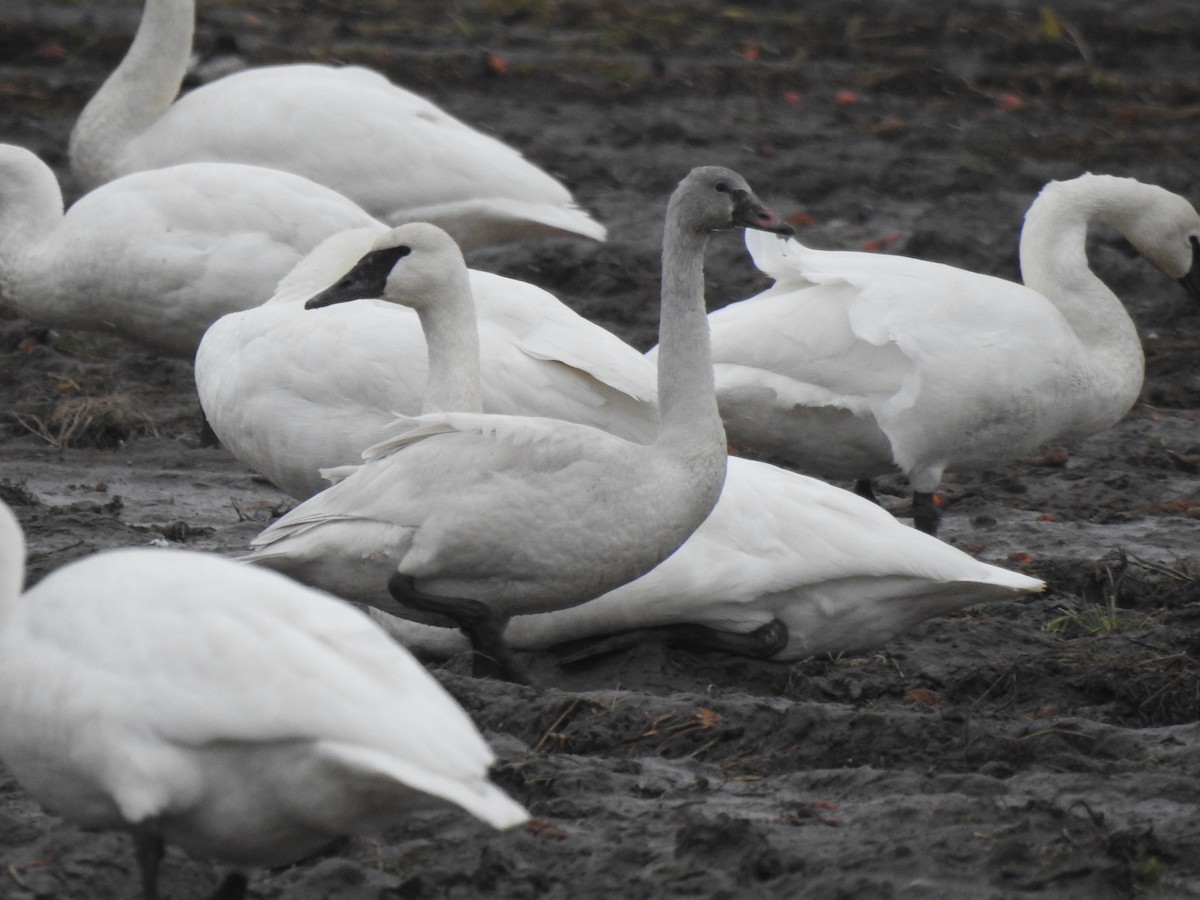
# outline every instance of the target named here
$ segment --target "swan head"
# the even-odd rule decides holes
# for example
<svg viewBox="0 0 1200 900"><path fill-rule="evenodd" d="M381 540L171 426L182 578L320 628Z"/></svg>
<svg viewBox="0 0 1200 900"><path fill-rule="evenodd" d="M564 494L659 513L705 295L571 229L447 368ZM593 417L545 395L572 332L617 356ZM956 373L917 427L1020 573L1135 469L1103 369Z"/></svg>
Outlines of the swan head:
<svg viewBox="0 0 1200 900"><path fill-rule="evenodd" d="M758 199L742 176L727 168L716 166L695 167L680 183L670 199L668 216L699 233L738 227L751 228L783 235L794 235L794 229Z"/></svg>
<svg viewBox="0 0 1200 900"><path fill-rule="evenodd" d="M448 292L469 290L466 264L459 247L443 229L429 223L408 223L381 234L372 247L342 278L307 301L306 310L364 298L379 298L421 310L429 307Z"/></svg>
<svg viewBox="0 0 1200 900"><path fill-rule="evenodd" d="M1200 300L1200 215L1191 203L1183 197L1159 186L1141 183L1133 179L1120 179L1109 176L1090 176L1091 180L1103 185L1129 188L1125 195L1128 201L1115 206L1106 218L1108 223L1122 232L1140 254L1168 276L1181 282L1193 297Z"/></svg>

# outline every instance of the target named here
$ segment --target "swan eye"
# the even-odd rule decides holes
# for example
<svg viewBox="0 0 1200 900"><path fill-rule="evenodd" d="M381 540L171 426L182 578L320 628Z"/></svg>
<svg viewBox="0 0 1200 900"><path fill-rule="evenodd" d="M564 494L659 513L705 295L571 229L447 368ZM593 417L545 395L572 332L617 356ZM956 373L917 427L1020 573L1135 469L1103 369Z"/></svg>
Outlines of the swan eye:
<svg viewBox="0 0 1200 900"><path fill-rule="evenodd" d="M715 190L721 192L730 193L731 191L728 185L724 182L718 182L715 186Z"/></svg>

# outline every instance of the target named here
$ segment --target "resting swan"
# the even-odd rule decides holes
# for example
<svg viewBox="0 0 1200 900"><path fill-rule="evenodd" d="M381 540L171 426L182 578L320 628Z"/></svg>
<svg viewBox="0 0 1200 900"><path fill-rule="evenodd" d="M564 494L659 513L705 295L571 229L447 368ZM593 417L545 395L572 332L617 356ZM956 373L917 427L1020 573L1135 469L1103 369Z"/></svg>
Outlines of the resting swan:
<svg viewBox="0 0 1200 900"><path fill-rule="evenodd" d="M368 300L306 311L303 302L342 277L377 241L377 229L354 229L328 238L281 281L274 297L262 306L224 316L209 328L197 351L194 375L202 408L216 436L244 464L300 500L329 486L318 470L361 462L363 450L390 435L397 414L417 415L427 379L426 344L415 311L399 304ZM650 442L657 430L654 364L611 333L579 316L546 291L521 281L472 270L468 275L478 314L479 344L487 377L483 383L483 409L492 413L540 415L592 425L639 442Z"/></svg>
<svg viewBox="0 0 1200 900"><path fill-rule="evenodd" d="M1042 592L1046 586L1038 579L983 563L946 543L903 524L876 504L818 480L764 463L730 456L724 487L713 512L676 552L647 574L580 606L512 619L503 635L513 649L533 650L593 637L617 645L648 632L687 644L782 661L880 648L921 621L975 604ZM411 649L447 656L469 649L460 632L434 627L371 609L371 616Z"/></svg>
<svg viewBox="0 0 1200 900"><path fill-rule="evenodd" d="M157 868L165 842L236 867L216 895L229 900L245 896L244 868L288 864L349 833L376 832L413 810L454 804L499 829L525 822L526 811L487 779L494 756L464 711L416 661L364 615L335 599L272 573L205 554L174 550L130 549L97 554L59 569L23 595L24 539L14 515L0 502L0 758L25 790L50 810L87 828L128 830L135 840L146 900L157 897Z"/></svg>
<svg viewBox="0 0 1200 900"><path fill-rule="evenodd" d="M363 68L300 64L267 67L235 72L176 99L191 55L194 25L194 0L146 0L141 22L128 53L81 113L70 138L71 171L85 189L133 172L195 161L248 163L293 172L338 191L390 225L412 220L437 222L466 248L540 234L571 234L604 241L605 229L575 205L567 188L510 147L467 126L424 99Z"/></svg>
<svg viewBox="0 0 1200 900"><path fill-rule="evenodd" d="M104 331L132 339L160 353L191 359L207 327L221 315L264 302L279 281L307 252L332 233L359 227L387 229L348 199L306 179L280 171L223 163L198 163L133 174L103 185L80 199L64 213L62 193L52 170L35 155L21 147L0 144L0 299L24 317L52 327Z"/></svg>
<svg viewBox="0 0 1200 900"><path fill-rule="evenodd" d="M1114 226L1154 265L1200 297L1200 218L1188 201L1159 187L1126 178L1092 175L1046 185L1027 213L1019 246L1024 285L931 262L859 252L829 252L747 234L747 245L757 265L777 282L760 295L713 312L709 317L719 404L731 442L781 459L828 479L866 479L898 470L906 475L914 492L915 525L933 534L940 517L931 498L946 469L980 467L1030 454L1048 442L1080 439L1115 424L1141 392L1144 364L1138 333L1117 296L1088 268L1084 243L1090 223Z"/></svg>
<svg viewBox="0 0 1200 900"><path fill-rule="evenodd" d="M664 234L660 356L658 366L660 432L652 445L636 444L587 426L555 420L475 413L428 413L410 421L407 431L366 451L366 463L274 523L255 540L251 560L280 569L307 583L335 585L341 595L378 603L382 584L403 605L450 618L466 630L480 659L493 659L508 677L519 677L501 635L509 617L576 605L643 575L676 549L707 516L719 496L725 473L725 440L713 394L704 303L703 254L709 232L739 225L783 232L791 229L758 201L740 176L722 167L693 169L671 196ZM447 402L463 410L479 410L479 360L472 304L436 304L428 291L408 291L407 279L441 281L443 295L470 297L466 269L460 259L429 274L427 254L383 240L346 278L309 302L313 307L373 294L429 304L419 312L436 361L438 341L468 342L460 358L474 360L472 371L459 380Z"/></svg>

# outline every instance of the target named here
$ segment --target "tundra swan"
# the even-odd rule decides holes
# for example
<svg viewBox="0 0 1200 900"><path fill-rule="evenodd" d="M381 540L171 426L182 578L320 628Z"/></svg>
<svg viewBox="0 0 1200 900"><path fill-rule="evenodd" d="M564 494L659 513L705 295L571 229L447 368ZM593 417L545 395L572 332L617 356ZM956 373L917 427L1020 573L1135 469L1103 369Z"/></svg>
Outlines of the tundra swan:
<svg viewBox="0 0 1200 900"><path fill-rule="evenodd" d="M277 281L317 244L332 233L359 226L387 230L353 202L305 178L280 171L227 163L197 163L131 174L95 189L64 211L62 193L52 170L34 154L22 147L0 144L0 298L23 316L49 326L116 333L165 354L191 359L207 327L222 314L261 303L271 295Z"/></svg>
<svg viewBox="0 0 1200 900"><path fill-rule="evenodd" d="M166 842L235 867L217 896L244 897L244 868L285 864L312 853L344 834L379 831L411 810L453 804L500 829L525 822L527 813L487 778L494 756L464 711L410 655L363 615L342 602L273 573L206 554L145 548L104 552L67 565L22 594L25 554L22 531L7 505L0 503L0 755L23 788L53 812L88 828L128 830L135 841L146 899L157 898L157 866Z"/></svg>
<svg viewBox="0 0 1200 900"><path fill-rule="evenodd" d="M812 250L796 242L745 236L754 261L776 283L761 294L709 314L719 406L732 443L772 455L827 479L867 479L897 470L907 476L914 493L915 525L934 534L939 518L932 496L946 469L980 467L1030 454L1048 442L1076 440L1114 425L1131 406L1140 392L1145 364L1137 331L1118 297L1089 269L1084 246L1089 224L1115 227L1154 265L1200 297L1200 216L1185 199L1164 189L1127 178L1087 174L1072 180L1047 184L1029 208L1020 238L1020 259L1024 285L932 262L877 254Z"/></svg>
<svg viewBox="0 0 1200 900"><path fill-rule="evenodd" d="M341 595L377 602L381 584L403 605L455 620L471 638L477 661L491 659L511 678L517 673L501 634L509 617L577 605L644 574L681 545L715 505L725 476L725 439L715 401L704 304L703 252L710 232L739 225L780 232L792 230L757 200L740 175L721 167L701 167L686 176L670 198L664 237L658 385L660 430L653 444L637 444L588 426L556 420L464 412L431 413L409 420L409 430L366 451L367 462L284 516L256 538L249 559L280 569L310 584L336 584ZM437 303L431 291L408 291L409 277L429 282L427 255L385 238L341 281L309 302L313 307L373 295L415 302L436 361L440 342L473 341L471 304ZM472 348L474 365L457 387L454 402L464 409L479 409L479 350ZM446 295L470 296L467 270L461 261L432 274Z"/></svg>
<svg viewBox="0 0 1200 900"><path fill-rule="evenodd" d="M505 144L466 125L429 102L365 68L299 64L255 68L230 74L177 98L190 59L194 27L194 0L146 0L142 20L126 56L84 108L70 136L71 171L85 189L133 172L198 161L246 163L293 172L338 191L389 224L432 220L451 232L465 249L540 234L573 234L604 241L605 228L576 206L567 188Z"/></svg>
<svg viewBox="0 0 1200 900"><path fill-rule="evenodd" d="M217 437L241 462L296 498L304 499L328 486L318 470L361 462L362 450L388 437L397 414L417 415L427 378L426 343L414 310L394 303L366 300L306 311L303 302L341 277L370 249L380 234L366 227L331 236L283 278L273 298L264 305L224 316L206 331L195 359L196 386L205 415ZM479 347L484 362L483 409L493 413L538 415L584 423L646 444L657 432L655 366L634 348L576 313L544 289L519 281L471 269L469 279L478 314ZM437 409L453 411L435 400Z"/></svg>
<svg viewBox="0 0 1200 900"><path fill-rule="evenodd" d="M1041 581L984 564L936 539L905 526L876 505L839 488L768 464L730 457L721 497L710 515L680 548L652 571L585 604L560 611L514 618L504 636L520 650L632 630L665 629L683 639L743 653L785 659L882 645L918 621L971 604L1042 590ZM198 384L226 378L244 362L270 382L272 369L282 373L269 391L259 391L250 375L235 379L256 399L253 411L241 410L244 440L253 436L273 471L287 471L288 459L325 432L358 437L363 443L344 442L348 463L394 420L387 409L418 406L424 370L412 367L411 326L403 330L372 303L356 302L292 314L255 326L256 342L226 357L214 353L201 377L211 330L197 356ZM409 247L408 266L427 255L425 284L409 269L405 303L462 304L463 316L449 323L425 315L435 327L429 352L442 363L429 374L427 407L473 411L482 392L501 391L500 399L520 409L547 410L558 398L526 396L517 383L492 371L501 361L482 354L482 382L474 343L451 334L454 327L468 331L471 294L437 293L444 269L464 265L456 249L427 225L404 225L394 231L387 243ZM344 392L351 420L338 419L336 409L303 403L307 396L297 382L304 358L336 361L344 348L355 347L354 357L334 372L347 379L365 347L371 347L360 390L377 404L372 408L351 390ZM276 296L284 302L324 288L341 273L340 254L379 237L371 232L331 236L288 275ZM425 650L460 649L462 633L379 614L380 620L400 640ZM323 349L297 339L288 328L339 310L362 310L371 324L349 338L332 326L302 330ZM387 603L385 568L357 599ZM409 373L401 380L387 380L389 342L394 365ZM313 389L327 379L323 365L312 372ZM375 422L371 433L356 427L354 419ZM333 250L334 269L322 266L322 255ZM387 339L371 344L371 329L378 329ZM387 391L374 391L373 380L386 381ZM470 292L481 295L473 272ZM629 349L642 367L650 362ZM328 585L344 587L341 576ZM224 319L248 318L253 311ZM295 356L280 356L294 346ZM287 358L286 368L272 361Z"/></svg>

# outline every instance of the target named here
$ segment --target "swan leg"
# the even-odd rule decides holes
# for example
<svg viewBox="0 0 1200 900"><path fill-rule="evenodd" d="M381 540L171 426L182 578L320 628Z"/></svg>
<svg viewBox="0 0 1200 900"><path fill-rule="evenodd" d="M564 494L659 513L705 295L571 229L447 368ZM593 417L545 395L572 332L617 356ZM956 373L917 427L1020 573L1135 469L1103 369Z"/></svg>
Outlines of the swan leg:
<svg viewBox="0 0 1200 900"><path fill-rule="evenodd" d="M498 617L485 603L467 598L454 598L425 594L415 588L412 577L396 572L389 578L388 587L390 595L399 603L424 612L442 615L456 623L471 643L474 653L473 675L484 677L497 677L520 684L531 684L530 679L516 661L511 650L502 637L508 621L507 617Z"/></svg>
<svg viewBox="0 0 1200 900"><path fill-rule="evenodd" d="M776 618L750 633L739 634L692 624L671 625L622 632L591 641L558 657L558 665L569 665L603 654L630 647L647 640L655 640L684 646L690 649L713 649L753 658L770 659L786 647L789 637L786 626Z"/></svg>
<svg viewBox="0 0 1200 900"><path fill-rule="evenodd" d="M244 900L247 890L248 882L246 876L240 872L230 872L222 881L215 892L209 900Z"/></svg>
<svg viewBox="0 0 1200 900"><path fill-rule="evenodd" d="M941 514L934 500L934 494L930 492L914 492L912 505L914 525L917 529L931 535L936 535L941 518Z"/></svg>
<svg viewBox="0 0 1200 900"><path fill-rule="evenodd" d="M135 854L141 875L143 900L158 900L158 876L159 866L164 854L164 841L154 822L141 822L134 826L132 833L135 847Z"/></svg>
<svg viewBox="0 0 1200 900"><path fill-rule="evenodd" d="M874 503L880 503L873 489L872 481L868 478L855 480L853 487L853 492L858 495Z"/></svg>

